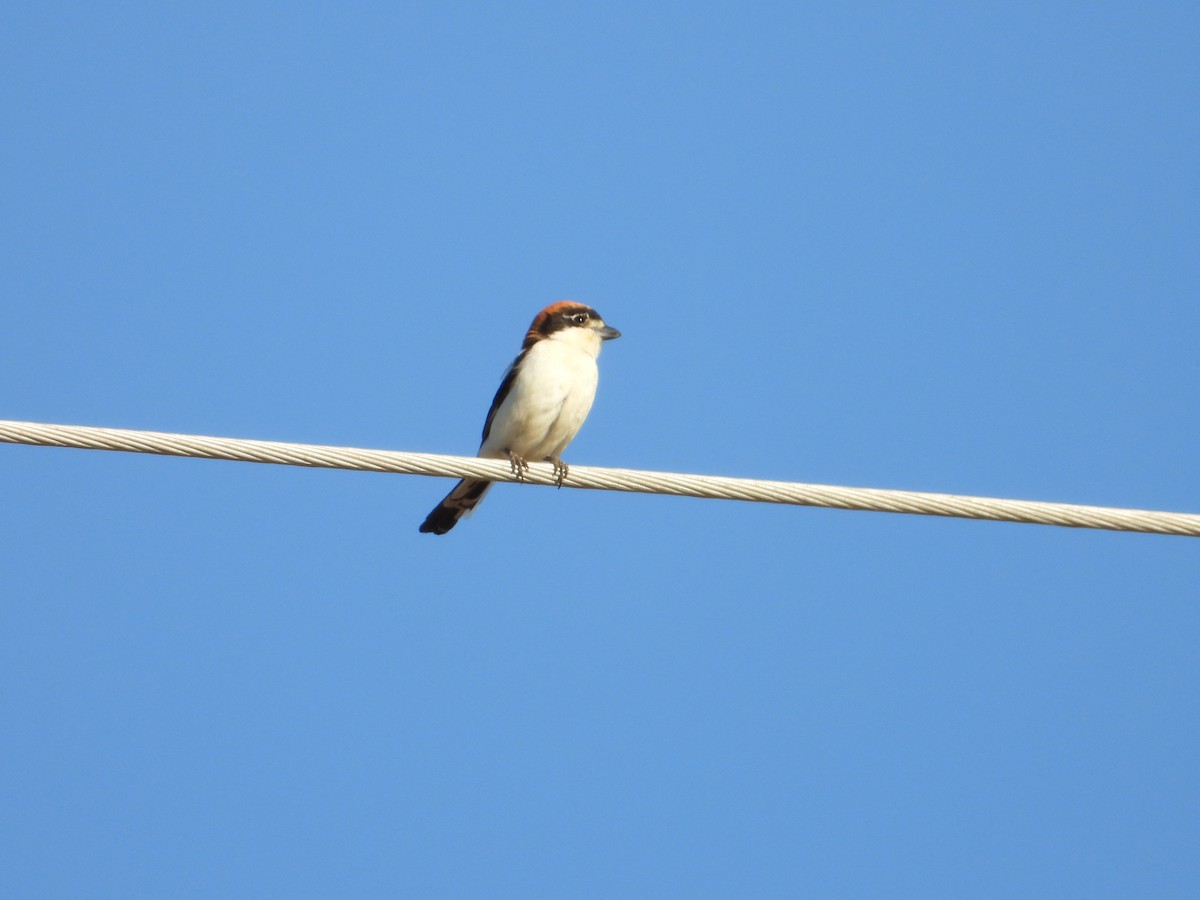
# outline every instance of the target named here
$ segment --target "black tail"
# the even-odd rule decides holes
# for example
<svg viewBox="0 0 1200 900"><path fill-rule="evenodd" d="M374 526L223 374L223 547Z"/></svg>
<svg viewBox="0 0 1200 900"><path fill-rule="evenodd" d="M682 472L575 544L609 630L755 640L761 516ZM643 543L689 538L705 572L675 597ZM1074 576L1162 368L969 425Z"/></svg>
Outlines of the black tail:
<svg viewBox="0 0 1200 900"><path fill-rule="evenodd" d="M481 500L493 482L465 479L458 483L442 501L428 515L418 530L423 533L444 534L451 530L461 518L469 514Z"/></svg>

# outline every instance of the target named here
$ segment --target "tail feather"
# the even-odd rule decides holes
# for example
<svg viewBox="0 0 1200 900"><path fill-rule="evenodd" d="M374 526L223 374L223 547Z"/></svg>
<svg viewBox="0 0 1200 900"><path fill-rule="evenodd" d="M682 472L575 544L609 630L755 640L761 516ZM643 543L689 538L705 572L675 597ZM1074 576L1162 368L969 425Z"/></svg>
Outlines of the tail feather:
<svg viewBox="0 0 1200 900"><path fill-rule="evenodd" d="M428 515L418 530L423 533L444 534L451 530L461 518L469 514L482 499L493 482L465 479L458 483L440 503Z"/></svg>

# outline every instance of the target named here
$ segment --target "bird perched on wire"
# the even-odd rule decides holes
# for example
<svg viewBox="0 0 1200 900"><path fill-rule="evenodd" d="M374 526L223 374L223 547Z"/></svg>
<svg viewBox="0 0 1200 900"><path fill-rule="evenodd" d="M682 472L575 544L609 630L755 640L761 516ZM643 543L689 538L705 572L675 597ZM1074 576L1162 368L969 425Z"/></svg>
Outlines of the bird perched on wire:
<svg viewBox="0 0 1200 900"><path fill-rule="evenodd" d="M528 460L552 462L559 486L568 473L568 466L559 457L578 432L592 407L598 381L597 359L603 342L620 337L620 332L606 324L593 308L569 300L549 305L535 316L517 357L508 368L486 418L478 457L507 458L519 479L528 468ZM428 515L419 530L424 533L445 534L476 507L493 483L485 480L463 479Z"/></svg>

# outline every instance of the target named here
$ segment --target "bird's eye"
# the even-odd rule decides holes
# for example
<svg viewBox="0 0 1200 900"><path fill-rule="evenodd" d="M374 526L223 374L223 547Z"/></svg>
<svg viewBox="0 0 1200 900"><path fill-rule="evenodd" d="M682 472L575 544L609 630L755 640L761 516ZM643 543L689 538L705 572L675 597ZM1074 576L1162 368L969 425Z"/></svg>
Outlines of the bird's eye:
<svg viewBox="0 0 1200 900"><path fill-rule="evenodd" d="M578 313L572 317L573 321L577 324L581 325L586 323L588 320L588 315L585 313Z"/></svg>

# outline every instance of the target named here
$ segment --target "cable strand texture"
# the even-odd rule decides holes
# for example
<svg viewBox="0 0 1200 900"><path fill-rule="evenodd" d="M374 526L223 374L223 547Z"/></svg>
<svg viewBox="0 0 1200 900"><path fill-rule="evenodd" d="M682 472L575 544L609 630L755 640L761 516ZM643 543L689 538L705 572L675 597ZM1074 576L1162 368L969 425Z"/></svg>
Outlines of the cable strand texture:
<svg viewBox="0 0 1200 900"><path fill-rule="evenodd" d="M620 491L952 517L1200 537L1200 515L883 489L875 489L571 465L564 487ZM507 461L444 455L240 439L0 420L0 442L47 446L120 451L262 463L460 478L469 477L508 482L517 481ZM534 463L522 479L533 484L555 485L552 465Z"/></svg>

